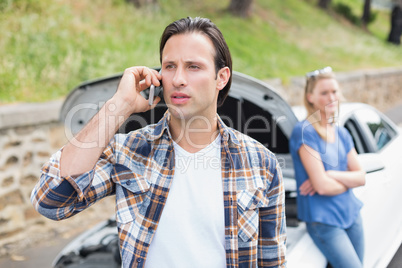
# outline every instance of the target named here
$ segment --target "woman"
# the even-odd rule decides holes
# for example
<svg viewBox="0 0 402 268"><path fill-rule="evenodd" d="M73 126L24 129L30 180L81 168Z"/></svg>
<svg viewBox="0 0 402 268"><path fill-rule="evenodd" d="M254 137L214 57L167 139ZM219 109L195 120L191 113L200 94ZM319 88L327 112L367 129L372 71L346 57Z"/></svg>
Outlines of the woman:
<svg viewBox="0 0 402 268"><path fill-rule="evenodd" d="M350 135L345 128L336 125L336 117L339 108L340 90L331 67L307 73L307 78L304 96L304 103L307 110L307 118L296 125L292 133L290 141L290 149L294 165L298 190L297 202L298 206L298 217L305 222L308 232L315 243L333 267L350 267L354 268L363 267L364 239L360 210L363 204L354 196L352 188L365 185L365 173L359 163L352 139Z"/></svg>

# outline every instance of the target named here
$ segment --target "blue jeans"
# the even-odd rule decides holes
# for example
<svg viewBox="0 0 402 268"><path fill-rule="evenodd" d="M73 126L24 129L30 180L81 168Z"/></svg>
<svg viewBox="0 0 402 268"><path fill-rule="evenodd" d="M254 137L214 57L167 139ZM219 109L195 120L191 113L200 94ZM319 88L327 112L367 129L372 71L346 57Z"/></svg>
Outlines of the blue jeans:
<svg viewBox="0 0 402 268"><path fill-rule="evenodd" d="M350 228L345 229L316 222L310 223L306 223L307 229L308 232L314 242L327 259L333 268L358 268L363 267L364 245L364 239L362 221L360 214Z"/></svg>

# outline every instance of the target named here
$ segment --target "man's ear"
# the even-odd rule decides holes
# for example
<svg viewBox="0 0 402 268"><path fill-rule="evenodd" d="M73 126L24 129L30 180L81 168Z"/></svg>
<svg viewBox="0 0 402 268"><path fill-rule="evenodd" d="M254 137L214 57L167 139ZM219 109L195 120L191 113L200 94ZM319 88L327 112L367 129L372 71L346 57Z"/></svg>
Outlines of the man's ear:
<svg viewBox="0 0 402 268"><path fill-rule="evenodd" d="M223 67L218 71L217 78L217 89L220 90L221 90L225 87L229 80L230 76L230 69L227 67Z"/></svg>

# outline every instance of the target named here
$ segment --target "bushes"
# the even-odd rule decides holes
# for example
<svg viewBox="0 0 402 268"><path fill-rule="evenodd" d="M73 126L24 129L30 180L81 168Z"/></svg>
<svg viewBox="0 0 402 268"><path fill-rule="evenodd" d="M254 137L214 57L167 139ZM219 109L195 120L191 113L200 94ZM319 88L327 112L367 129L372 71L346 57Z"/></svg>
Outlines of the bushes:
<svg viewBox="0 0 402 268"><path fill-rule="evenodd" d="M341 3L334 3L332 7L334 11L338 14L342 16L352 23L356 25L361 26L362 22L361 17L354 14L351 7L345 4ZM377 16L377 12L375 12L371 11L370 17L368 23L369 24L375 21L375 20Z"/></svg>

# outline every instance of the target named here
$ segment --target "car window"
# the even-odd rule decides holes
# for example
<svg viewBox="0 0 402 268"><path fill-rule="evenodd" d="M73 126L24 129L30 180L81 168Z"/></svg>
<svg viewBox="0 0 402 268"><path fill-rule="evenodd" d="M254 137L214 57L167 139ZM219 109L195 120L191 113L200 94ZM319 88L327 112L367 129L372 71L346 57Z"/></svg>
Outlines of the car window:
<svg viewBox="0 0 402 268"><path fill-rule="evenodd" d="M366 143L355 119L353 118L349 118L345 123L344 127L348 130L352 137L355 148L358 154L361 154L370 152L370 151Z"/></svg>
<svg viewBox="0 0 402 268"><path fill-rule="evenodd" d="M396 131L382 118L380 114L373 110L369 109L362 109L355 112L355 115L360 122L368 127L369 133L375 141L376 149L381 150L395 135Z"/></svg>

